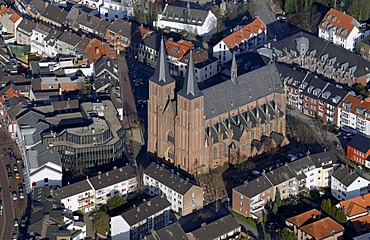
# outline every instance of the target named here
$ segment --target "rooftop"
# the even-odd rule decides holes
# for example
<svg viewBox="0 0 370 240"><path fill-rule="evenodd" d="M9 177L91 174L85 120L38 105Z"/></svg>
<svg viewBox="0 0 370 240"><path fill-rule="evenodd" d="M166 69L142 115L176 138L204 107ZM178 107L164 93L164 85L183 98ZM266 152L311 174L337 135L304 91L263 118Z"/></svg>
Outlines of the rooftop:
<svg viewBox="0 0 370 240"><path fill-rule="evenodd" d="M339 204L346 215L348 217L353 217L357 215L367 213L367 210L370 206L370 193L364 195L353 198L340 202Z"/></svg>
<svg viewBox="0 0 370 240"><path fill-rule="evenodd" d="M356 134L351 140L348 144L347 146L351 147L365 154L366 155L370 149L370 138L369 138L366 136L360 134Z"/></svg>
<svg viewBox="0 0 370 240"><path fill-rule="evenodd" d="M301 214L287 219L287 221L295 225L295 226L300 227L312 222L319 218L323 217L323 214L319 211L315 209L312 209Z"/></svg>
<svg viewBox="0 0 370 240"><path fill-rule="evenodd" d="M318 240L326 239L329 237L342 232L344 231L344 227L339 224L332 219L328 217L321 219L310 224L301 227L302 232L303 231L314 238Z"/></svg>
<svg viewBox="0 0 370 240"><path fill-rule="evenodd" d="M359 25L358 21L353 17L337 10L332 8L326 14L318 27L327 30L334 29L336 35L340 35L342 37L347 38L351 32L354 27L358 27Z"/></svg>
<svg viewBox="0 0 370 240"><path fill-rule="evenodd" d="M261 193L271 188L271 191L273 191L272 188L274 187L271 183L267 178L266 176L262 175L255 179L249 182L247 182L233 189L234 190L245 196L249 198L252 198Z"/></svg>
<svg viewBox="0 0 370 240"><path fill-rule="evenodd" d="M97 176L89 178L88 180L91 184L95 191L96 190L102 189L116 184L117 184L130 179L135 179L136 181L136 176L133 172L132 168L130 166L126 166L124 167L118 168L113 170Z"/></svg>
<svg viewBox="0 0 370 240"><path fill-rule="evenodd" d="M355 181L359 178L361 177L355 170L348 167L342 166L338 168L332 173L332 177L333 177L340 182L345 186L348 187Z"/></svg>
<svg viewBox="0 0 370 240"><path fill-rule="evenodd" d="M65 186L61 188L54 190L53 193L54 197L60 200L66 199L70 197L74 196L78 194L83 194L84 192L91 191L93 190L92 186L89 184L87 180L84 180L79 182Z"/></svg>

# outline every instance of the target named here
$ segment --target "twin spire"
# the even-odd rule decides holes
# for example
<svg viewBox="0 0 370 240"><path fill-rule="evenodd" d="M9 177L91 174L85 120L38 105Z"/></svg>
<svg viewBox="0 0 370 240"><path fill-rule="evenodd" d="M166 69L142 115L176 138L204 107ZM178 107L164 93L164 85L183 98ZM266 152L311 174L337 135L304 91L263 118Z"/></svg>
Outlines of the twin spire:
<svg viewBox="0 0 370 240"><path fill-rule="evenodd" d="M204 94L199 90L198 86L198 82L197 82L194 68L193 53L191 49L190 52L188 62L187 72L185 77L183 86L179 93L181 95L189 99L193 99L201 96Z"/></svg>
<svg viewBox="0 0 370 240"><path fill-rule="evenodd" d="M163 36L161 39L159 52L155 70L154 75L149 79L152 81L158 83L156 84L165 85L171 83L175 81L171 76L169 70L169 68L167 58L166 48L165 46Z"/></svg>

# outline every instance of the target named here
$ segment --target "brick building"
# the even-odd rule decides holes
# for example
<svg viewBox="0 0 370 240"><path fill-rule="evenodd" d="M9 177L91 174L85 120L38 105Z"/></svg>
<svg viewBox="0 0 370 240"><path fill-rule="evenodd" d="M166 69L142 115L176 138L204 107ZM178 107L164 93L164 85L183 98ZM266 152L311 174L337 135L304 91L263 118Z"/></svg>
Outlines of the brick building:
<svg viewBox="0 0 370 240"><path fill-rule="evenodd" d="M160 50L154 75L150 78L149 87L148 120L148 152L192 174L200 172L207 172L211 169L228 162L234 164L261 153L265 150L264 144L266 140L270 138L273 146L284 145L287 141L285 137L285 104L286 100L281 81L275 64L271 64L238 76L236 60L234 59L231 69L231 79L221 82L214 81L198 85L196 81L192 53L190 53L186 74L183 85L171 77L166 59L165 46L162 38Z"/></svg>
<svg viewBox="0 0 370 240"><path fill-rule="evenodd" d="M364 165L368 168L370 168L370 162L369 158L370 154L370 138L367 137L360 134L356 134L348 144L347 147L347 157L351 160L357 163L357 164Z"/></svg>

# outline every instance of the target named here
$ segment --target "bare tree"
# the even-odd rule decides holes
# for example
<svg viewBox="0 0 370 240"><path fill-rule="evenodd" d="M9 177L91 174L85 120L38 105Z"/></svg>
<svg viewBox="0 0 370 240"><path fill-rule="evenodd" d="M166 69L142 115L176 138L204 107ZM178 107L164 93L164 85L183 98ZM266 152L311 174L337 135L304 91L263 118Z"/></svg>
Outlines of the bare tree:
<svg viewBox="0 0 370 240"><path fill-rule="evenodd" d="M368 0L352 0L348 10L349 10L349 13L358 20L360 20L360 21L369 19L370 15L370 1Z"/></svg>

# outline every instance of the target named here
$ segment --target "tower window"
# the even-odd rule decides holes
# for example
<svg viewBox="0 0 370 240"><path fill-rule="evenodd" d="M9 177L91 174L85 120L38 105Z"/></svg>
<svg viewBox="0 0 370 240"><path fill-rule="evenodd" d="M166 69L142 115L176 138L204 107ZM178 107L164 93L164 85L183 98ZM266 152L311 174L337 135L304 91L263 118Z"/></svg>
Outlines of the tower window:
<svg viewBox="0 0 370 240"><path fill-rule="evenodd" d="M169 131L167 135L167 141L171 143L174 143L174 139L173 132L171 131Z"/></svg>
<svg viewBox="0 0 370 240"><path fill-rule="evenodd" d="M173 159L174 159L174 153L172 148L169 148L168 153L168 158Z"/></svg>

